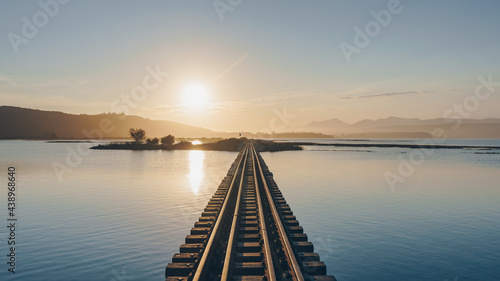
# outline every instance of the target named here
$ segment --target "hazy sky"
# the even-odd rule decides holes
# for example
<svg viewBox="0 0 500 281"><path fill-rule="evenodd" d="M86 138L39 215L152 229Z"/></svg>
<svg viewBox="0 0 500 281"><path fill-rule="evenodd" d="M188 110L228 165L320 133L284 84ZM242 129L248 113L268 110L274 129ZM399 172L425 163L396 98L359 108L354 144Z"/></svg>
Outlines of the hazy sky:
<svg viewBox="0 0 500 281"><path fill-rule="evenodd" d="M166 119L218 130L260 130L272 127L284 130L316 120L338 118L348 122L392 116L427 118L438 118L455 105L471 100L480 76L500 82L500 1L439 1L381 0L352 1L244 0L197 1L95 1L42 0L38 1L0 1L0 104L77 113L125 112L155 119ZM500 85L496 91L468 112L471 118L500 117ZM208 92L207 103L196 107L184 99L185 89L193 83ZM351 55L346 57L340 46L350 46ZM158 72L155 79L149 73Z"/></svg>

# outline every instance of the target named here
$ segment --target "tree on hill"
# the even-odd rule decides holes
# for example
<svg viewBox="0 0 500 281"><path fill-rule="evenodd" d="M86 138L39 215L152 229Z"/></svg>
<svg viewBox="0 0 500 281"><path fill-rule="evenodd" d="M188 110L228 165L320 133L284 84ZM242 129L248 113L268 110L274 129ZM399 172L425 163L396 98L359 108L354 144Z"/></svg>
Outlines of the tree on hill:
<svg viewBox="0 0 500 281"><path fill-rule="evenodd" d="M164 145L170 146L174 144L175 140L175 137L169 134L169 135L164 137L161 139L161 143Z"/></svg>
<svg viewBox="0 0 500 281"><path fill-rule="evenodd" d="M135 128L130 128L129 131L130 135L134 140L136 143L140 143L141 142L145 139L146 135L146 131L140 128L134 129Z"/></svg>

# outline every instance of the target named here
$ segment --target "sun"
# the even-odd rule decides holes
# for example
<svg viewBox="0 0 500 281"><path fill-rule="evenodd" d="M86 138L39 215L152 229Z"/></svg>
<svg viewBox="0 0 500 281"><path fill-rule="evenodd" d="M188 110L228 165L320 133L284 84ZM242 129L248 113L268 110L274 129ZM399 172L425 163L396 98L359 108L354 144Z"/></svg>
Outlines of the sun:
<svg viewBox="0 0 500 281"><path fill-rule="evenodd" d="M183 91L182 94L183 101L186 106L192 109L199 109L206 105L208 102L209 91L208 90L203 84L196 83L192 83L188 85L187 85Z"/></svg>

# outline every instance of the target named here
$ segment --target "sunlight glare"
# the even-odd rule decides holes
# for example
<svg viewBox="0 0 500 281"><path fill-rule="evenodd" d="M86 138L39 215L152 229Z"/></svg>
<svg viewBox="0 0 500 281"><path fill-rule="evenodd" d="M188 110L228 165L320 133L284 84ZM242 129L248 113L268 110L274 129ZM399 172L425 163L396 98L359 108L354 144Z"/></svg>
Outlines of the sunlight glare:
<svg viewBox="0 0 500 281"><path fill-rule="evenodd" d="M187 177L188 177L190 184L191 190L196 196L200 188L204 176L203 167L203 163L205 156L205 155L204 151L194 151L194 150L189 152L189 164L190 172Z"/></svg>

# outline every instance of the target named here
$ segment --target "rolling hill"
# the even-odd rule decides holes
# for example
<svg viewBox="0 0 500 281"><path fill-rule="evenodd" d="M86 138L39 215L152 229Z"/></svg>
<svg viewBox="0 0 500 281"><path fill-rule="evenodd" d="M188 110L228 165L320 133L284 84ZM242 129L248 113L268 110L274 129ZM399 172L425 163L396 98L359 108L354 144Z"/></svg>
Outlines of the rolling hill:
<svg viewBox="0 0 500 281"><path fill-rule="evenodd" d="M446 119L442 118L432 119L428 119L389 117L387 118L374 120L366 119L353 124L349 124L337 119L311 122L305 126L299 127L299 129L327 134L332 134L338 137L371 138L421 138L432 137L432 132L437 129L443 130L448 138L500 138L500 119L491 118L487 119Z"/></svg>
<svg viewBox="0 0 500 281"><path fill-rule="evenodd" d="M90 115L83 114L79 115L53 111L46 111L24 108L9 106L0 106L0 139L73 139L96 138L129 138L128 130L132 127L144 129L149 137L161 137L171 134L177 137L206 137L217 136L216 132L203 128L191 126L176 122L171 121L146 119L141 117L110 113L106 114Z"/></svg>

